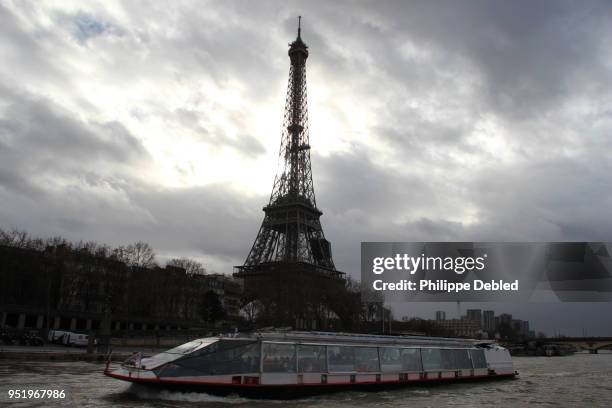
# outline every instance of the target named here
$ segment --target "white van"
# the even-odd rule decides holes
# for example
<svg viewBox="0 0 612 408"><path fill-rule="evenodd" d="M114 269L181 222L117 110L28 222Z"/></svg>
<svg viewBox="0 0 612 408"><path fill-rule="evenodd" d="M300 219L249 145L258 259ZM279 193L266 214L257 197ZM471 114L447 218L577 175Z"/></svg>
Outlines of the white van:
<svg viewBox="0 0 612 408"><path fill-rule="evenodd" d="M66 332L62 339L62 344L67 345L65 346L86 347L88 344L88 335L70 332Z"/></svg>
<svg viewBox="0 0 612 408"><path fill-rule="evenodd" d="M52 343L63 344L64 344L64 336L71 332L56 330L49 330L48 334L48 338L47 340Z"/></svg>

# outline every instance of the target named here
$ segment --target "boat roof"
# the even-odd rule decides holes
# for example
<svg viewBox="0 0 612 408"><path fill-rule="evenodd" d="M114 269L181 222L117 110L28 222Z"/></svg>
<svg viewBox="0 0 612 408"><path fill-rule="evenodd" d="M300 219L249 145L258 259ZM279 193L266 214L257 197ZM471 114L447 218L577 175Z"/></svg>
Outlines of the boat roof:
<svg viewBox="0 0 612 408"><path fill-rule="evenodd" d="M457 338L435 337L408 335L400 335L396 336L388 335L361 334L351 333L304 331L260 331L262 332L240 333L230 336L237 339L254 339L266 341L301 342L310 343L341 344L387 345L416 346L447 347L474 347L478 345L484 345L492 343L492 340L484 340Z"/></svg>

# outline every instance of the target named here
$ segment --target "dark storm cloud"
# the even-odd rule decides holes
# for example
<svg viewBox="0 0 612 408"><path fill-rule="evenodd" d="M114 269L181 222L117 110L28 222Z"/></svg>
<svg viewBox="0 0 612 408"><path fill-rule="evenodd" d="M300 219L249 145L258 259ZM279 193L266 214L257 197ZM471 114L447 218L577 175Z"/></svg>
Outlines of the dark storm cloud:
<svg viewBox="0 0 612 408"><path fill-rule="evenodd" d="M0 198L3 204L0 214L4 227L18 227L43 236L63 235L75 240L92 238L115 245L145 239L163 253L181 252L188 248L197 253L220 257L232 263L243 257L243 253L253 238L260 218L260 209L265 202L265 197L256 196L250 199L222 185L214 185L198 188L160 190L138 176L138 168L151 159L142 144L120 124L115 122L89 123L80 121L49 100L16 93L4 87L0 101L4 107L4 113L0 117ZM44 202L44 210L39 206Z"/></svg>
<svg viewBox="0 0 612 408"><path fill-rule="evenodd" d="M180 253L187 248L194 248L202 255L206 254L221 257L228 261L242 263L255 237L263 215L261 209L268 199L264 196L245 197L239 192L222 185L215 184L204 187L184 188L154 192L148 189L142 189L130 193L132 200L140 207L145 208L152 216L151 223L138 228L132 235L135 239L140 235L149 236L154 245L168 253L176 252ZM228 269L220 272L229 273ZM161 227L163 233L159 233Z"/></svg>
<svg viewBox="0 0 612 408"><path fill-rule="evenodd" d="M438 2L385 2L370 13L388 28L379 36L385 38L379 60L387 71L401 77L403 69L419 61L407 61L397 64L397 47L385 46L409 41L445 60L446 66L430 66L433 70L452 72L463 62L482 77L483 85L480 97L498 113L511 114L515 120L540 114L549 109L555 109L560 101L578 92L586 92L592 85L610 89L610 70L604 49L611 33L609 22L612 11L607 2L592 1L578 3L569 1L509 2L467 1L442 1ZM360 8L364 15L368 15L369 7Z"/></svg>
<svg viewBox="0 0 612 408"><path fill-rule="evenodd" d="M397 122L375 130L380 142L385 144L398 161L408 161L414 166L443 166L448 170L453 169L460 170L462 160L468 157L480 156L488 154L482 148L470 138L470 132L474 130L469 123L447 123L443 121L435 121L426 119L412 109L394 110L397 114Z"/></svg>
<svg viewBox="0 0 612 408"><path fill-rule="evenodd" d="M609 216L611 200L610 192L611 182L604 174L608 174L612 170L610 160L599 152L592 152L588 157L547 159L536 163L526 163L514 166L510 170L505 166L490 167L469 184L474 192L471 199L480 207L480 223L472 228L473 234L487 239L518 240L584 240L591 241L611 239L612 223Z"/></svg>
<svg viewBox="0 0 612 408"><path fill-rule="evenodd" d="M45 212L38 211L34 202L21 196L7 194L0 188L0 199L10 207L0 209L0 216L12 223L3 226L23 228L44 236L62 235L74 240L87 240L95 237L96 241L115 245L126 244L144 239L152 245L160 256L160 261L175 256L187 255L201 258L206 263L217 261L212 270L224 273L231 273L231 265L242 264L255 236L263 215L261 208L267 197L259 196L246 198L239 193L220 185L159 191L134 179L122 185L113 187L114 193L108 188L103 189L104 194L115 199L106 201L96 195L99 191L73 187L63 191L47 191L45 198ZM63 197L67 192L73 197L69 200ZM219 270L219 261L226 267ZM25 216L29 211L36 216Z"/></svg>
<svg viewBox="0 0 612 408"><path fill-rule="evenodd" d="M336 213L341 213L351 209L369 216L397 214L408 207L413 208L426 205L431 205L435 194L427 180L414 175L404 175L396 174L386 171L384 164L369 156L366 149L354 144L352 152L343 154L337 153L326 157L313 154L313 170L315 181L320 197L318 201L320 206Z"/></svg>
<svg viewBox="0 0 612 408"><path fill-rule="evenodd" d="M313 155L313 170L318 199L317 204L325 212L322 220L324 228L333 244L335 258L340 261L338 266L354 277L358 277L360 258L355 255L359 250L361 241L406 241L423 239L440 240L459 238L462 225L456 222L448 221L441 217L436 220L429 220L424 214L433 213L443 213L446 208L462 204L451 197L446 197L443 188L439 188L429 177L388 171L383 161L375 161L363 146L355 145L351 153L335 154L325 157Z"/></svg>
<svg viewBox="0 0 612 408"><path fill-rule="evenodd" d="M82 164L83 162L112 160L117 163L126 162L134 158L144 157L148 155L138 139L131 135L123 125L117 122L84 122L74 117L51 100L12 91L4 84L0 84L1 95L0 101L4 106L4 112L0 119L0 131L5 141L3 152L7 154L6 160L13 159L14 168L24 164L38 165L41 160L51 166L46 169L51 170L54 166L59 167L69 164Z"/></svg>

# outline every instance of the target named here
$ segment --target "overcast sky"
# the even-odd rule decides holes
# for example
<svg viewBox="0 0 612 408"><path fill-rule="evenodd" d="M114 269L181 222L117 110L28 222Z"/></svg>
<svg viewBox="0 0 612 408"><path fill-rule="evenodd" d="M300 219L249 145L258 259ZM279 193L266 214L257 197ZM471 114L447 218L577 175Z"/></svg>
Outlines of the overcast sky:
<svg viewBox="0 0 612 408"><path fill-rule="evenodd" d="M232 265L243 263L259 228L275 175L289 63L286 45L295 38L297 15L303 15L302 37L311 50L307 66L312 165L318 205L324 213L322 223L338 268L358 278L360 241L513 240L521 241L612 240L612 10L609 2L522 1L307 2L224 2L2 1L0 11L0 227L24 229L39 237L61 235L73 240L91 240L117 245L143 240L153 245L161 262L176 255L201 259L210 270L230 274ZM537 329L568 327L569 334L581 334L582 327L612 335L611 304L501 305L495 308L535 320ZM412 305L395 313L432 316L433 305Z"/></svg>

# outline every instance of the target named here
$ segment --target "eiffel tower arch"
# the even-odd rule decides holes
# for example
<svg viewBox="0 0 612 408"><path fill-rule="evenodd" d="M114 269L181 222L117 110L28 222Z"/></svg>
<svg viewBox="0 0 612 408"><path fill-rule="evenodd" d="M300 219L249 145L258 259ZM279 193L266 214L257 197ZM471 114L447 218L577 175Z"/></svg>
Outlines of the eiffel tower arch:
<svg viewBox="0 0 612 408"><path fill-rule="evenodd" d="M269 202L263 209L265 216L254 243L243 265L236 267L237 271L234 276L243 279L246 294L261 301L268 324L308 329L327 328L327 317L333 314L332 307L334 296L345 289L345 273L336 270L332 257L331 244L326 240L320 221L322 212L317 208L312 176L309 139L306 81L306 61L309 54L307 45L301 40L301 27L299 23L297 38L289 46L290 68L279 158L281 166L275 178Z"/></svg>

